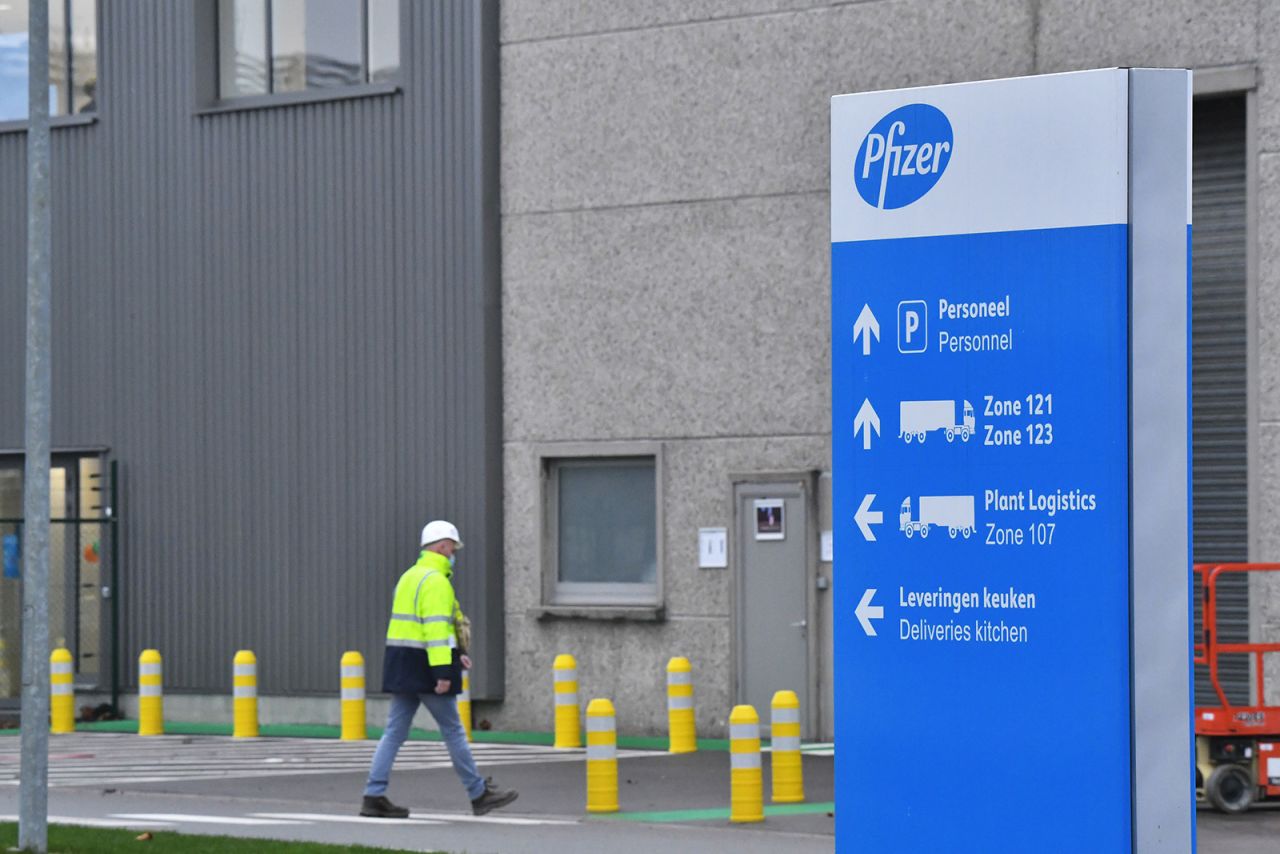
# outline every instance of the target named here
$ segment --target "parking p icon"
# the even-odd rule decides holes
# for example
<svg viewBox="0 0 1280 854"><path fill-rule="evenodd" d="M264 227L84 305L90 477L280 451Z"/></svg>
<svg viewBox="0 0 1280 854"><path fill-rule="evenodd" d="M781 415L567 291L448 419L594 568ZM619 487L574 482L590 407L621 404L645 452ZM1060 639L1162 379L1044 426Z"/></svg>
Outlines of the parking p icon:
<svg viewBox="0 0 1280 854"><path fill-rule="evenodd" d="M909 300L898 303L897 320L898 350L902 353L923 353L927 347L927 306L923 300Z"/></svg>

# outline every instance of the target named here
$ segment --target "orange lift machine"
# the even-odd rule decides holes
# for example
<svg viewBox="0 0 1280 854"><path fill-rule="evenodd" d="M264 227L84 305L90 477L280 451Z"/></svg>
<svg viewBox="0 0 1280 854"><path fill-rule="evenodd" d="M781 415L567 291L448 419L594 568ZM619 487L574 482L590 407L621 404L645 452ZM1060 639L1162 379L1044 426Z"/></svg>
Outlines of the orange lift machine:
<svg viewBox="0 0 1280 854"><path fill-rule="evenodd" d="M1264 706L1266 700L1264 660L1267 653L1280 653L1280 643L1224 643L1219 640L1217 620L1218 583L1229 574L1280 572L1280 563L1225 563L1194 565L1195 581L1202 605L1202 639L1194 647L1194 664L1207 667L1209 678L1220 705L1195 708L1196 760L1196 782L1198 792L1219 810L1229 813L1244 812L1257 800L1280 797L1280 706ZM1254 671L1249 706L1237 706L1230 702L1219 681L1220 655L1249 655ZM1274 576L1275 583L1280 584L1280 576Z"/></svg>

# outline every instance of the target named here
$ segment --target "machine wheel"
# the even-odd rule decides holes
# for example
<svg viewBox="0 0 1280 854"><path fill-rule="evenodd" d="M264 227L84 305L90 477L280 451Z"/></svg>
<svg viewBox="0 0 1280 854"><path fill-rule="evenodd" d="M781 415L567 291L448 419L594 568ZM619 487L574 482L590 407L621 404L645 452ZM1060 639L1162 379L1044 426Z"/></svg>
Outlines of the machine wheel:
<svg viewBox="0 0 1280 854"><path fill-rule="evenodd" d="M964 539L968 539L974 532L974 528L970 527L965 527L962 531Z"/></svg>
<svg viewBox="0 0 1280 854"><path fill-rule="evenodd" d="M957 535L957 528L952 525L949 529L949 535L951 539L955 539Z"/></svg>
<svg viewBox="0 0 1280 854"><path fill-rule="evenodd" d="M925 441L926 437L925 431L921 431L916 434L917 435L917 439L922 445Z"/></svg>
<svg viewBox="0 0 1280 854"><path fill-rule="evenodd" d="M908 524L904 529L905 536L909 539L913 537L913 532L914 534L913 528Z"/></svg>
<svg viewBox="0 0 1280 854"><path fill-rule="evenodd" d="M1235 764L1223 764L1216 767L1210 775L1205 785L1205 795L1217 810L1225 813L1236 814L1246 812L1253 802L1255 794L1255 786L1248 769L1244 766Z"/></svg>
<svg viewBox="0 0 1280 854"><path fill-rule="evenodd" d="M929 531L929 526L926 524L922 524L920 528L920 534L922 538L927 538Z"/></svg>
<svg viewBox="0 0 1280 854"><path fill-rule="evenodd" d="M906 443L909 444L913 441L913 434L909 432L903 433L903 438Z"/></svg>
<svg viewBox="0 0 1280 854"><path fill-rule="evenodd" d="M962 427L960 433L962 440L967 442L971 435L970 431L968 427Z"/></svg>
<svg viewBox="0 0 1280 854"><path fill-rule="evenodd" d="M955 431L951 428L947 428L945 432L945 437L947 442L950 443L954 441L955 435Z"/></svg>

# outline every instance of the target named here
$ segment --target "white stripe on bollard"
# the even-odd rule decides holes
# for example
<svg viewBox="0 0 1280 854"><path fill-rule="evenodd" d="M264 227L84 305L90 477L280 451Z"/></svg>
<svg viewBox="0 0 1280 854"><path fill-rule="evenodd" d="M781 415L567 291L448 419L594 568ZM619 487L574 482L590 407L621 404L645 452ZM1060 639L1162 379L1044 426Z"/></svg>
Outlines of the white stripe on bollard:
<svg viewBox="0 0 1280 854"><path fill-rule="evenodd" d="M800 712L799 708L776 707L772 709L772 721L775 723L800 723Z"/></svg>
<svg viewBox="0 0 1280 854"><path fill-rule="evenodd" d="M601 745L588 745L586 748L586 758L589 760L610 760L616 758L616 744L603 744Z"/></svg>
<svg viewBox="0 0 1280 854"><path fill-rule="evenodd" d="M771 740L771 750L780 752L783 751L796 751L800 750L801 744L801 738L798 736L774 736Z"/></svg>

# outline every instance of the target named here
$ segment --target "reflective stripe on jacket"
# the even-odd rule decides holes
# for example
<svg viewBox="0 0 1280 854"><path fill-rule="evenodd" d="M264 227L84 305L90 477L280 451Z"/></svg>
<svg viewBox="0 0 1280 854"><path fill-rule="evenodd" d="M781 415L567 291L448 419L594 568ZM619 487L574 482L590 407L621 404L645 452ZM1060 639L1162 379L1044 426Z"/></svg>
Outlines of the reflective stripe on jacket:
<svg viewBox="0 0 1280 854"><path fill-rule="evenodd" d="M455 626L461 614L451 583L452 571L447 558L435 552L423 550L417 562L402 575L396 586L388 629L384 661L383 690L390 693L428 693L434 691L436 680L447 678L451 683L448 693L455 694L461 690L461 672Z"/></svg>

